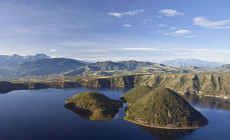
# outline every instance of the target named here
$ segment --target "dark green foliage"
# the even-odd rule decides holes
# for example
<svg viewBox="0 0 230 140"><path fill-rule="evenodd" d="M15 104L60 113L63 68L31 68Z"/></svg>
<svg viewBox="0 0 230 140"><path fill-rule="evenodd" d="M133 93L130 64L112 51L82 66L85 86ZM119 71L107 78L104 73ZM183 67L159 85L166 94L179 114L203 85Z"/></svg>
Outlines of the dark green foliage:
<svg viewBox="0 0 230 140"><path fill-rule="evenodd" d="M49 88L49 85L45 83L28 83L29 90L30 89L40 89Z"/></svg>
<svg viewBox="0 0 230 140"><path fill-rule="evenodd" d="M65 101L66 103L65 107L80 115L80 116L84 116L84 118L88 118L92 120L109 120L113 118L118 111L118 108L122 106L122 102L118 100L113 100L102 94L101 93L93 92L88 91L88 92L79 93L70 98Z"/></svg>
<svg viewBox="0 0 230 140"><path fill-rule="evenodd" d="M124 76L123 79L125 87L133 87L134 83L134 77L132 76Z"/></svg>
<svg viewBox="0 0 230 140"><path fill-rule="evenodd" d="M151 87L143 85L139 85L141 86L138 86L132 89L123 95L121 97L122 101L126 102L124 103L132 104L138 100L142 97L147 94L154 89L151 88Z"/></svg>
<svg viewBox="0 0 230 140"><path fill-rule="evenodd" d="M136 69L140 67L144 67L153 65L154 63L149 62L145 62L131 61L125 61L115 62L107 61L105 62L98 62L94 64L91 64L91 66L95 66L100 67L98 68L102 71L120 70L131 70Z"/></svg>
<svg viewBox="0 0 230 140"><path fill-rule="evenodd" d="M81 75L86 71L87 71L86 65L85 67L81 67L76 69L65 72L65 74L63 75L68 76L72 76Z"/></svg>
<svg viewBox="0 0 230 140"><path fill-rule="evenodd" d="M157 89L152 91L141 98L134 103L130 105L126 112L128 114L127 115L126 119L131 120L133 120L139 123L149 126L155 127L176 128L182 128L180 129L187 128L196 128L201 127L205 125L207 125L208 121L201 113L196 110L180 96L178 94L171 90L166 88L159 88Z"/></svg>
<svg viewBox="0 0 230 140"><path fill-rule="evenodd" d="M195 77L193 79L193 88L197 91L201 90L200 89L200 87L199 82L200 84L198 76L196 74Z"/></svg>
<svg viewBox="0 0 230 140"><path fill-rule="evenodd" d="M19 83L12 83L4 81L3 81L1 82L0 83L0 93L4 93L9 92L13 90L15 90L28 89L28 85L27 84Z"/></svg>

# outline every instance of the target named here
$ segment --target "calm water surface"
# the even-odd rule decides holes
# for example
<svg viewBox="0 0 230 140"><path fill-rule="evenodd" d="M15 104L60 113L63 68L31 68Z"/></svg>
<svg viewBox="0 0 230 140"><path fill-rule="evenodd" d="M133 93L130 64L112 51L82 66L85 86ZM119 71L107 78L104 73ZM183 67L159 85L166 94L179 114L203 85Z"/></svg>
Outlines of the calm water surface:
<svg viewBox="0 0 230 140"><path fill-rule="evenodd" d="M209 120L209 125L197 130L170 130L147 128L133 124L124 120L126 104L122 107L113 120L103 121L93 121L81 118L76 114L64 107L66 99L77 93L91 90L84 88L72 88L68 89L52 89L30 90L21 90L15 91L5 94L0 94L0 140L34 140L38 139L47 140L124 140L143 140L166 139L201 140L205 139L212 140L218 139L221 140L230 140L230 110L230 103L229 101L207 98L187 97L188 101ZM117 99L129 89L109 88L102 88L97 90L97 91L102 93L113 99Z"/></svg>

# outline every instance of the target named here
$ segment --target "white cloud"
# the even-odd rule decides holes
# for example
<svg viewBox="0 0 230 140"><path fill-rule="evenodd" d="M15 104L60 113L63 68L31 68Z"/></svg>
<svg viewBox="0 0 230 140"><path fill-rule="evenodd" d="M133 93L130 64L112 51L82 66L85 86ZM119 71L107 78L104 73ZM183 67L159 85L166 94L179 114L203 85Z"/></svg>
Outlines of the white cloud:
<svg viewBox="0 0 230 140"><path fill-rule="evenodd" d="M230 28L230 24L230 20L213 21L211 21L204 17L195 17L194 19L193 17L193 21L195 25L197 25L201 26L205 28L214 29L223 29ZM229 26L225 26L228 25L229 25Z"/></svg>
<svg viewBox="0 0 230 140"><path fill-rule="evenodd" d="M167 25L163 24L158 24L159 27L167 27Z"/></svg>
<svg viewBox="0 0 230 140"><path fill-rule="evenodd" d="M185 34L189 34L192 32L190 30L180 29L173 32L167 33L165 33L165 35L174 36L182 36L187 35ZM186 37L187 36L185 36L185 37Z"/></svg>
<svg viewBox="0 0 230 140"><path fill-rule="evenodd" d="M178 16L182 16L185 14L183 13L173 9L163 9L159 11L159 13L165 15L169 17Z"/></svg>
<svg viewBox="0 0 230 140"><path fill-rule="evenodd" d="M129 24L123 24L124 27L131 27L131 25Z"/></svg>
<svg viewBox="0 0 230 140"><path fill-rule="evenodd" d="M118 18L121 18L123 15L120 13L115 12L111 12L107 14L113 16L114 16Z"/></svg>
<svg viewBox="0 0 230 140"><path fill-rule="evenodd" d="M122 16L126 15L132 16L136 15L141 12L144 12L144 10L142 9L138 10L136 10L124 12L123 13L115 12L110 12L107 14L118 18L124 17Z"/></svg>
<svg viewBox="0 0 230 140"><path fill-rule="evenodd" d="M128 11L122 14L125 15L135 15L139 13L140 12L144 12L144 10L142 9L138 10Z"/></svg>
<svg viewBox="0 0 230 140"><path fill-rule="evenodd" d="M54 49L49 50L52 52L56 52L58 50Z"/></svg>
<svg viewBox="0 0 230 140"><path fill-rule="evenodd" d="M187 34L191 33L191 31L182 29L175 31L174 34Z"/></svg>

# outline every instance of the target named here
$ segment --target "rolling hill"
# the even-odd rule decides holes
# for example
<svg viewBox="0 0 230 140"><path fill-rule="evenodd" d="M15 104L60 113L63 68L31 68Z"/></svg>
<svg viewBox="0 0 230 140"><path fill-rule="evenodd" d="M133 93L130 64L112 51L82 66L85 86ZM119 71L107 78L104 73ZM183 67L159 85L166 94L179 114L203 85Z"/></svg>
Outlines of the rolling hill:
<svg viewBox="0 0 230 140"><path fill-rule="evenodd" d="M129 61L123 61L113 62L109 61L93 63L77 69L69 71L65 73L65 76L77 76L75 75L91 76L102 75L107 76L115 74L127 74L143 72L147 72L166 73L179 73L183 72L183 70L176 68L171 67L166 65L153 63L151 62L147 62L135 61L131 60Z"/></svg>

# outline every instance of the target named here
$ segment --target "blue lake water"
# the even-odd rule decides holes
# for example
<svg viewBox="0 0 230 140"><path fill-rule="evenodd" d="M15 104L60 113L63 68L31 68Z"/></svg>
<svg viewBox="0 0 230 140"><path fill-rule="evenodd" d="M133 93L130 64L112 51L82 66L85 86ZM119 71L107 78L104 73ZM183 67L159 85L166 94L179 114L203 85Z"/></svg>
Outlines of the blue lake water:
<svg viewBox="0 0 230 140"><path fill-rule="evenodd" d="M166 139L198 140L208 139L209 140L230 140L230 111L227 110L230 108L230 103L226 101L209 101L213 99L208 97L209 102L205 99L199 100L200 99L189 100L193 106L209 119L209 125L196 130L169 130L149 128L139 126L124 120L126 104L124 104L113 120L103 121L93 121L79 117L78 115L64 107L66 99L73 96L74 94L90 90L85 88L71 88L67 89L52 89L30 90L22 90L14 91L4 94L0 94L0 140L35 140L39 139L46 140L143 140ZM130 88L123 89L115 88L102 88L97 90L97 91L106 95L111 98L117 99Z"/></svg>

